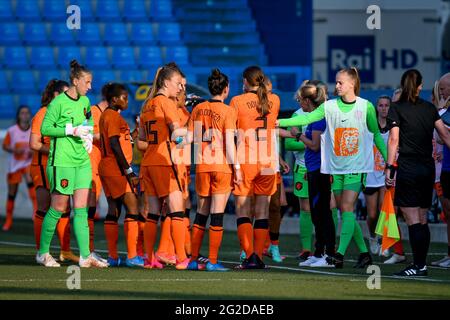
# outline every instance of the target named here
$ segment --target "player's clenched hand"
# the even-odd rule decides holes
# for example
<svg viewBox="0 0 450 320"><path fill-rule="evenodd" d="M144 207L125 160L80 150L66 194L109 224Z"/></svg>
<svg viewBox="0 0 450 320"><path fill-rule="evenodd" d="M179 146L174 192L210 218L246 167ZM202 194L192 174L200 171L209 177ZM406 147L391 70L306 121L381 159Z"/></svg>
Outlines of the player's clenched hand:
<svg viewBox="0 0 450 320"><path fill-rule="evenodd" d="M127 174L127 178L130 184L133 188L135 188L137 187L139 183L139 179L134 172L130 172L132 173Z"/></svg>

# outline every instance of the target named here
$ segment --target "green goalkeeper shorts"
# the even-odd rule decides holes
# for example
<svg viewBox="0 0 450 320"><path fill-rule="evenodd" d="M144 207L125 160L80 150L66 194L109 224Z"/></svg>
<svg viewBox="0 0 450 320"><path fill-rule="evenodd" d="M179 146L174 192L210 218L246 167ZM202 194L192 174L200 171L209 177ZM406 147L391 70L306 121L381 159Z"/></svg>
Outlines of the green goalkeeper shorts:
<svg viewBox="0 0 450 320"><path fill-rule="evenodd" d="M354 173L352 174L332 174L332 191L336 194L342 194L343 190L348 190L353 191L357 193L361 192L365 186L367 173Z"/></svg>
<svg viewBox="0 0 450 320"><path fill-rule="evenodd" d="M307 171L306 167L304 167L300 166L296 164L295 163L293 172L294 186L294 195L301 198L307 198L309 197L308 188Z"/></svg>
<svg viewBox="0 0 450 320"><path fill-rule="evenodd" d="M50 188L50 192L56 191L62 194L67 195L73 195L74 191L80 189L91 189L92 183L92 174L91 163L80 167L71 167L47 166L47 172Z"/></svg>

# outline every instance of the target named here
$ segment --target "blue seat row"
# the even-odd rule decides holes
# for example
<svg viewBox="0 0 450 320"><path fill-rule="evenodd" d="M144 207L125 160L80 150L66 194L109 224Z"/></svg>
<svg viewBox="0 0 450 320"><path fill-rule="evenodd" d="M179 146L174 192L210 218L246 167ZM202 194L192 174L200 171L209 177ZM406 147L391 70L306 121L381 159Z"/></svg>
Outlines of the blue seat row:
<svg viewBox="0 0 450 320"><path fill-rule="evenodd" d="M173 13L171 0L154 0L150 2L145 0L128 0L124 1L112 0L99 0L95 1L87 0L16 0L14 5L14 1L4 0L0 0L0 19L5 20L9 20L16 19L20 21L37 21L41 20L50 21L57 21L66 20L69 16L75 12L70 6L75 5L79 7L74 10L80 10L82 19L86 21L105 21L120 20L133 22L140 21L172 19Z"/></svg>
<svg viewBox="0 0 450 320"><path fill-rule="evenodd" d="M75 44L84 45L89 45L93 44L98 45L103 43L109 45L141 45L161 43L163 44L181 42L181 32L179 24L170 22L166 23L133 23L129 25L122 23L110 23L106 24L90 23L85 23L81 24L81 29L69 30L65 23L52 23L48 24L39 22L25 23L22 33L18 23L12 22L9 23L2 23L0 30L0 45L21 45L22 43L28 45L33 45L37 44L42 45L50 44L57 45Z"/></svg>
<svg viewBox="0 0 450 320"><path fill-rule="evenodd" d="M0 52L0 65L7 69L22 69L30 67L35 69L62 68L66 68L72 59L76 59L93 69L110 68L127 68L132 67L145 69L150 66L161 65L163 62L174 61L181 65L185 65L189 64L188 49L184 46L173 46L165 47L151 46L134 47L126 46L112 47L96 46L82 47L68 46L56 48L47 46L43 47L34 46L28 50L26 47L5 47L2 55Z"/></svg>

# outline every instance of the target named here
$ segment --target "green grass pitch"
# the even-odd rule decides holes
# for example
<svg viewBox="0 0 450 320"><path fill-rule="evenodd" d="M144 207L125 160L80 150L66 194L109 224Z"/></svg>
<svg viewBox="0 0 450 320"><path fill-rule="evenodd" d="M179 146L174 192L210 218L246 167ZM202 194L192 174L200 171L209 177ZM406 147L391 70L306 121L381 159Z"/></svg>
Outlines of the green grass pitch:
<svg viewBox="0 0 450 320"><path fill-rule="evenodd" d="M370 275L364 270L351 268L357 258L356 248L352 244L348 251L344 268L339 270L328 268L300 268L295 257L299 252L299 236L285 235L280 236L281 253L288 256L282 264L276 264L266 257L265 261L270 267L266 270L246 270L217 273L201 271L177 271L173 266L160 270L131 269L126 267L103 269L81 269L81 290L69 290L66 285L68 264L64 264L61 268L45 268L36 264L34 260L35 252L32 222L27 220L16 220L11 232L0 232L0 299L184 299L254 299L261 300L286 299L450 299L450 269L429 267L429 277L424 279L400 279L392 277L392 273L403 268L405 264L391 266L383 265L380 257L374 257L374 261L381 269L381 289L368 289L367 280ZM237 235L233 232L225 232L219 258L231 267L238 263L239 249ZM96 249L106 258L106 243L101 222L96 222ZM447 249L446 244L431 244L429 261L441 258ZM59 245L55 234L52 251L56 258L59 252ZM125 246L122 235L119 239L119 249L124 252ZM201 253L207 254L207 234ZM404 243L406 252L411 252L408 244ZM77 247L72 234L72 248ZM411 261L410 254L407 261Z"/></svg>

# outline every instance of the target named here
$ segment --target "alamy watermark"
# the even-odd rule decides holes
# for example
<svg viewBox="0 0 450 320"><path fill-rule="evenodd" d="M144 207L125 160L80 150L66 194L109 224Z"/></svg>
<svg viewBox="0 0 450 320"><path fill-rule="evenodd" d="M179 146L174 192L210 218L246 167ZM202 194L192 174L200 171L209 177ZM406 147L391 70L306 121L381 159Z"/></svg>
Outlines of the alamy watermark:
<svg viewBox="0 0 450 320"><path fill-rule="evenodd" d="M81 29L81 10L79 6L75 5L71 5L67 7L66 12L66 13L70 15L66 20L66 24L67 28L71 30L76 29L78 30Z"/></svg>
<svg viewBox="0 0 450 320"><path fill-rule="evenodd" d="M379 6L377 5L371 5L367 7L366 12L368 14L372 14L367 18L366 23L366 25L369 30L373 30L375 29L380 30L381 28L381 10Z"/></svg>
<svg viewBox="0 0 450 320"><path fill-rule="evenodd" d="M380 290L381 288L381 270L379 266L377 265L371 265L367 268L366 272L367 274L371 274L368 278L366 282L366 285L369 290L373 290L375 289Z"/></svg>
<svg viewBox="0 0 450 320"><path fill-rule="evenodd" d="M80 290L81 288L81 269L78 265L72 265L67 268L66 274L70 274L66 281L66 285L69 290Z"/></svg>

